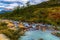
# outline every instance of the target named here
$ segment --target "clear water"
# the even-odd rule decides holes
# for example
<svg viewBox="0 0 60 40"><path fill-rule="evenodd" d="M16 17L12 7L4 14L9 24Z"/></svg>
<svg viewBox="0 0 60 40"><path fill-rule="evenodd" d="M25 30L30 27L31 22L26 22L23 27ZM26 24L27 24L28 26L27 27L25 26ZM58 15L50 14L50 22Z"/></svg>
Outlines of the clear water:
<svg viewBox="0 0 60 40"><path fill-rule="evenodd" d="M43 40L60 40L60 38L57 37L51 34L51 31L46 31L44 32L40 30L35 30L37 31L29 31L25 32L25 36L20 36L22 37L18 39L21 40L40 40L38 39L43 38Z"/></svg>

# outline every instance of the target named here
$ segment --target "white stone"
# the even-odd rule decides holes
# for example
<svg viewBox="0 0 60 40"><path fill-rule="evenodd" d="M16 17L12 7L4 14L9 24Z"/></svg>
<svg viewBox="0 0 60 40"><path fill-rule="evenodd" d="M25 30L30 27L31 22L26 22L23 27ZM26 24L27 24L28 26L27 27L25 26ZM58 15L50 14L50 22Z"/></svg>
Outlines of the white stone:
<svg viewBox="0 0 60 40"><path fill-rule="evenodd" d="M11 39L7 38L8 37L3 34L0 34L0 40L9 40Z"/></svg>

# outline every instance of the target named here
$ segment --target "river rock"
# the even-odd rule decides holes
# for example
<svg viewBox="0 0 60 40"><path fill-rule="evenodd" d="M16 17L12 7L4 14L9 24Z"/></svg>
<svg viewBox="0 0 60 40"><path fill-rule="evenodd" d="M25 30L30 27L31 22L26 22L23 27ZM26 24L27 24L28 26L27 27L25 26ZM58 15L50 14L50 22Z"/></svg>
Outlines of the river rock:
<svg viewBox="0 0 60 40"><path fill-rule="evenodd" d="M0 34L0 40L9 40L11 39L7 38L8 37L3 34Z"/></svg>

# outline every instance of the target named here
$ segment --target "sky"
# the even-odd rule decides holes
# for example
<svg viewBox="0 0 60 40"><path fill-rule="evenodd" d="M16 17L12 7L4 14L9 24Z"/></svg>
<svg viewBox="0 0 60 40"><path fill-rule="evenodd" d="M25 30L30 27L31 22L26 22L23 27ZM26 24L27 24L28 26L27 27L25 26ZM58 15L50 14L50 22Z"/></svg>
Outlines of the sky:
<svg viewBox="0 0 60 40"><path fill-rule="evenodd" d="M46 0L0 0L0 11L4 10L8 10L12 9L17 6L20 5L21 6L25 5L26 7L26 3L29 1L31 5L32 3L32 5L40 3L44 1L48 1Z"/></svg>

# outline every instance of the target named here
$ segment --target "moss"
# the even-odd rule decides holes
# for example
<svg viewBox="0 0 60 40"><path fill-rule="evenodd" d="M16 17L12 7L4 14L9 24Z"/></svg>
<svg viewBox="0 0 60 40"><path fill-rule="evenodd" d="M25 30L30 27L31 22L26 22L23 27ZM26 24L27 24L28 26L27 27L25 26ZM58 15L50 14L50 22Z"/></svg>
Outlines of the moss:
<svg viewBox="0 0 60 40"><path fill-rule="evenodd" d="M38 39L41 40L43 40L43 38Z"/></svg>
<svg viewBox="0 0 60 40"><path fill-rule="evenodd" d="M60 37L60 33L56 33L55 35L59 37Z"/></svg>

